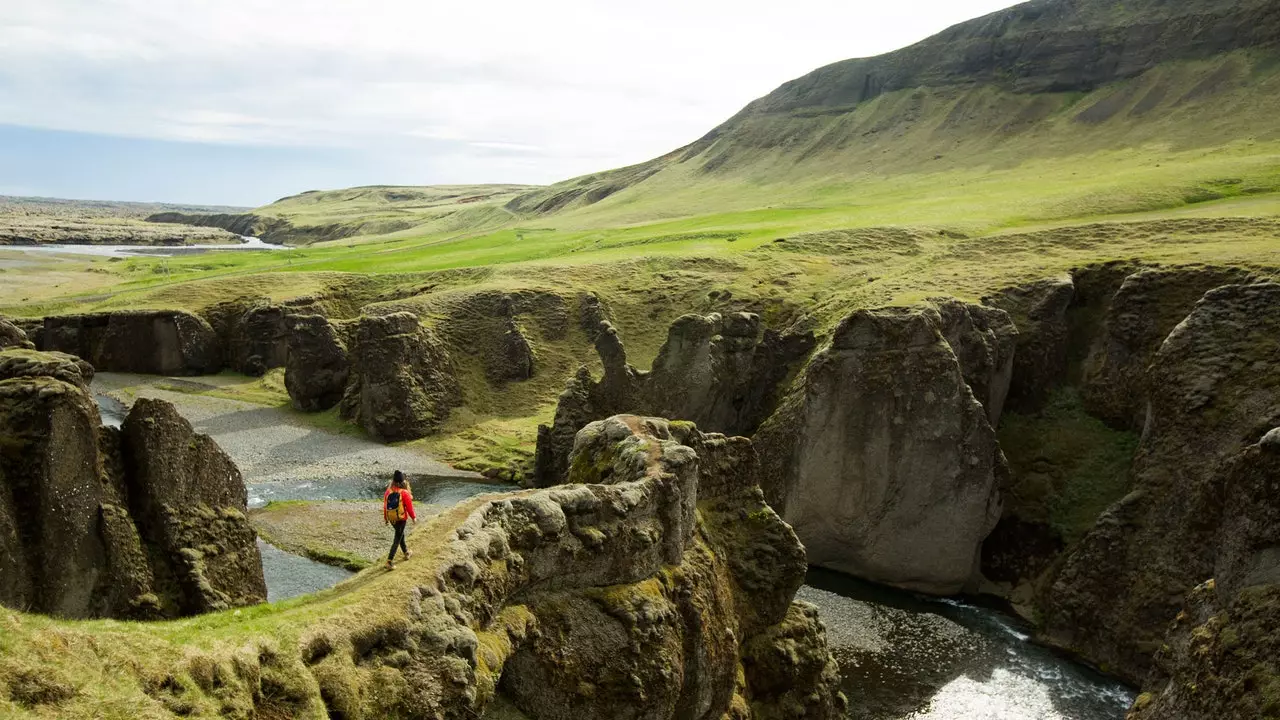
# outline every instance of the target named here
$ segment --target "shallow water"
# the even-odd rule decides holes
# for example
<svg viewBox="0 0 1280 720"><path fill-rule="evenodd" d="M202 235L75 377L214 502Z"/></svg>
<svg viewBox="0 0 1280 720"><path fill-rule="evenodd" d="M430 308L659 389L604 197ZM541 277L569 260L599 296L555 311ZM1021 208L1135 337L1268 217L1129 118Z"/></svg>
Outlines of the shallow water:
<svg viewBox="0 0 1280 720"><path fill-rule="evenodd" d="M388 483L385 478L372 479L366 478L344 478L297 482L271 482L247 484L249 508L261 507L272 501L308 500L317 501L381 499ZM480 494L507 492L518 489L514 486L475 482L455 477L414 476L411 483L414 502L418 504L454 505Z"/></svg>
<svg viewBox="0 0 1280 720"><path fill-rule="evenodd" d="M263 572L268 592L268 602L275 602L318 591L332 586L354 575L352 572L313 561L309 559L285 552L258 539L258 547L262 560Z"/></svg>
<svg viewBox="0 0 1280 720"><path fill-rule="evenodd" d="M844 690L850 701L849 718L860 720L1121 720L1135 695L1128 687L1031 641L1025 625L995 610L955 601L925 598L868 584L836 573L814 569L797 597L819 606L831 646L841 666Z"/></svg>
<svg viewBox="0 0 1280 720"><path fill-rule="evenodd" d="M121 427L129 409L119 400L104 394L95 394L95 400L98 405L101 421L104 426L117 428Z"/></svg>
<svg viewBox="0 0 1280 720"><path fill-rule="evenodd" d="M73 254L106 257L125 257L138 256L171 257L181 255L203 254L208 252L263 251L289 251L291 247L266 243L257 238L245 237L244 242L237 244L220 244L177 246L119 245L77 245L73 244L9 245L0 246L0 250L9 250L33 253Z"/></svg>

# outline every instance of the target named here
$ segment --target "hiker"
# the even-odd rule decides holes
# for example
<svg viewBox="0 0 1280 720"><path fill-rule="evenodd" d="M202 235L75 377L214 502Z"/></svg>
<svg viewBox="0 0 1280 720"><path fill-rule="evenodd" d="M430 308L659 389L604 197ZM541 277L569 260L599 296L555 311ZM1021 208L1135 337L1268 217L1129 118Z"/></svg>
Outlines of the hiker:
<svg viewBox="0 0 1280 720"><path fill-rule="evenodd" d="M392 546L386 564L388 570L394 569L394 559L397 548L402 549L405 561L412 556L405 542L405 533L407 521L411 519L416 525L416 515L413 507L411 491L403 473L396 469L391 483L385 492L383 505L385 522L394 526L395 532Z"/></svg>

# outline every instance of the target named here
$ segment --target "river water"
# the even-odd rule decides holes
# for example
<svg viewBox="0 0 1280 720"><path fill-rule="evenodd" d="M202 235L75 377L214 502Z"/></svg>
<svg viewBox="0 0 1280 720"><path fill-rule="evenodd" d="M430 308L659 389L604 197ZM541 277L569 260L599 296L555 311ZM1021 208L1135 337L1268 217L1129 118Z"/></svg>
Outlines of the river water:
<svg viewBox="0 0 1280 720"><path fill-rule="evenodd" d="M32 253L73 254L106 257L136 257L140 256L167 257L202 254L212 252L258 251L290 251L291 247L266 243L259 239L245 236L244 242L236 244L217 244L177 246L58 244L24 245L0 245L0 250L8 250Z"/></svg>
<svg viewBox="0 0 1280 720"><path fill-rule="evenodd" d="M850 700L850 720L1122 720L1135 695L1126 686L1030 641L1028 627L999 611L952 600L926 598L873 585L829 571L814 569L797 597L818 605L842 673L844 691Z"/></svg>

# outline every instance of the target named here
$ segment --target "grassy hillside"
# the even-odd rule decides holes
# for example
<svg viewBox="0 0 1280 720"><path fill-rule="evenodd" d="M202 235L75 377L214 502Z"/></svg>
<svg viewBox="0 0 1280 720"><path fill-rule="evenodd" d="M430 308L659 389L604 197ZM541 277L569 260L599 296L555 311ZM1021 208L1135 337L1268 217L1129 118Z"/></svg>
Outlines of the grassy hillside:
<svg viewBox="0 0 1280 720"><path fill-rule="evenodd" d="M418 235L472 231L500 226L512 220L514 215L502 206L520 193L532 191L531 185L446 185L421 187L375 186L328 191L310 191L285 198L246 213L225 213L209 214L170 212L152 215L149 219L157 223L187 223L231 229L242 234L257 236L269 242L298 245L341 239L386 236L408 232Z"/></svg>

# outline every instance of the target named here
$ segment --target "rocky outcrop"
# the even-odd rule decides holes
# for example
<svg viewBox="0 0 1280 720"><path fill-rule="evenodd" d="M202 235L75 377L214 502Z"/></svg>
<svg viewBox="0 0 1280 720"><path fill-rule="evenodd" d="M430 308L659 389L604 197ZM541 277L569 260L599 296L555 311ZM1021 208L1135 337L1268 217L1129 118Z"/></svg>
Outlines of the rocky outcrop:
<svg viewBox="0 0 1280 720"><path fill-rule="evenodd" d="M350 369L347 349L334 327L326 318L316 315L302 315L289 318L290 327L287 338L285 385L294 407L305 412L318 412L334 407L341 401L347 386Z"/></svg>
<svg viewBox="0 0 1280 720"><path fill-rule="evenodd" d="M1018 331L1014 355L1014 364L1007 399L1010 408L1023 413L1033 412L1042 406L1050 391L1062 382L1066 373L1070 334L1068 312L1075 294L1075 287L1071 278L1053 278L1006 290L982 300L984 304L1007 311Z"/></svg>
<svg viewBox="0 0 1280 720"><path fill-rule="evenodd" d="M1280 686L1280 428L1237 457L1225 475L1223 519L1214 567L1215 579L1200 585L1188 595L1184 609L1172 623L1155 660L1155 666L1129 720L1215 720L1219 718L1271 718L1280 715L1274 691Z"/></svg>
<svg viewBox="0 0 1280 720"><path fill-rule="evenodd" d="M992 428L998 425L1013 376L1016 348L1019 332L1009 315L1003 310L967 303L952 299L940 299L933 302L941 318L941 331L960 364L962 374L977 400L983 404Z"/></svg>
<svg viewBox="0 0 1280 720"><path fill-rule="evenodd" d="M1144 426L1146 414L1146 371L1154 355L1174 327L1185 318L1204 294L1214 288L1247 281L1249 271L1233 268L1174 268L1148 270L1128 275L1110 302L1102 330L1087 359L1081 385L1086 407L1090 413L1117 427L1139 430Z"/></svg>
<svg viewBox="0 0 1280 720"><path fill-rule="evenodd" d="M140 619L178 616L264 601L265 587L253 531L245 518L246 500L243 482L233 463L209 438L196 434L168 403L139 399L121 432L104 428L86 385L91 373L78 358L50 353L0 351L0 537L1 554L0 601L7 606L67 617L119 617Z"/></svg>
<svg viewBox="0 0 1280 720"><path fill-rule="evenodd" d="M24 330L6 318L0 316L0 350L10 348L31 349L35 349L35 345L28 338Z"/></svg>
<svg viewBox="0 0 1280 720"><path fill-rule="evenodd" d="M811 563L886 584L936 594L955 594L975 581L980 545L1000 517L999 480L1005 465L985 410L965 383L959 360L941 333L942 319L933 309L857 311L838 326L829 345L814 357L778 410L755 436L764 462L765 493L805 543Z"/></svg>
<svg viewBox="0 0 1280 720"><path fill-rule="evenodd" d="M533 377L535 366L534 352L530 343L517 323L513 319L508 321L502 334L496 360L489 369L489 378L496 383L527 380Z"/></svg>
<svg viewBox="0 0 1280 720"><path fill-rule="evenodd" d="M767 328L762 331L758 316L751 313L713 314L706 316L686 315L676 319L649 372L641 372L628 364L625 348L616 330L609 322L598 326L593 343L603 365L603 376L597 382L585 368L580 369L560 397L553 425L540 427L535 472L535 485L548 486L562 482L568 471L568 458L576 432L591 421L619 413L642 413L688 420L713 431L742 435L751 435L772 409L781 383L814 345L813 334L783 335Z"/></svg>
<svg viewBox="0 0 1280 720"><path fill-rule="evenodd" d="M243 237L255 237L269 243L284 244L294 239L297 232L291 223L283 218L263 216L250 213L236 214L227 213L205 214L171 212L154 213L146 218L146 222L220 228Z"/></svg>
<svg viewBox="0 0 1280 720"><path fill-rule="evenodd" d="M217 337L208 323L199 317L182 311L159 310L155 311L120 311L108 313L45 317L38 346L40 350L64 352L84 359L100 371L177 375L215 374L222 366L221 350Z"/></svg>
<svg viewBox="0 0 1280 720"><path fill-rule="evenodd" d="M298 315L326 315L322 303L313 297L305 296L280 303L274 303L265 299L245 298L218 303L203 310L202 315L213 328L223 352L223 361L226 366L246 375L260 376L272 369L286 366L291 328L290 319Z"/></svg>
<svg viewBox="0 0 1280 720"><path fill-rule="evenodd" d="M837 673L814 607L792 600L806 573L804 553L793 532L761 500L750 441L700 433L691 425L649 418L617 417L587 427L574 457L575 479L598 482L480 498L431 519L409 539L419 553L393 573L375 575L341 588L340 595L219 628L219 642L204 644L201 629L149 636L147 664L161 673L118 661L114 646L79 659L85 669L110 673L116 698L177 714L204 707L237 717L477 718L496 704L533 718L783 718L833 720L845 714ZM97 699L73 690L60 698L58 710L71 717L92 709ZM17 632L5 647L25 651L43 638ZM72 624L60 629L73 647L93 632ZM0 663L0 683L10 681L12 669ZM277 643L261 638L278 636L298 639Z"/></svg>
<svg viewBox="0 0 1280 720"><path fill-rule="evenodd" d="M1185 591L1215 576L1215 557L1227 544L1228 529L1238 518L1223 511L1228 499L1225 485L1238 456L1280 422L1280 387L1269 380L1280 372L1280 284L1232 285L1210 291L1165 340L1152 359L1145 384L1149 405L1146 427L1132 473L1132 492L1101 517L1092 531L1068 553L1048 583L1041 603L1047 637L1136 682L1147 674L1167 623L1178 614Z"/></svg>
<svg viewBox="0 0 1280 720"><path fill-rule="evenodd" d="M461 390L454 373L451 359L444 345L412 313L402 312L383 316L363 316L354 325L353 342L349 349L350 367L348 384L341 402L341 415L359 424L374 438L390 442L420 438L438 431L454 407L461 403Z"/></svg>

